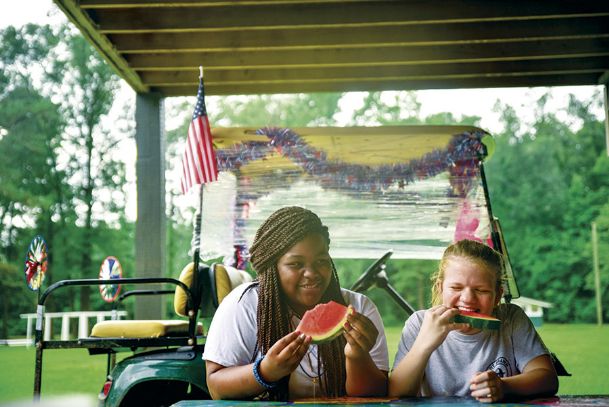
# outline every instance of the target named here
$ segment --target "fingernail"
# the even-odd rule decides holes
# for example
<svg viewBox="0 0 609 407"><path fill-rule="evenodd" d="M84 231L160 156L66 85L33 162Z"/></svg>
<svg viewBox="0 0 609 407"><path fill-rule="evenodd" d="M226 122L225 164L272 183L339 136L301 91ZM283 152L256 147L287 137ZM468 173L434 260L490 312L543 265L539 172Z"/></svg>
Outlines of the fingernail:
<svg viewBox="0 0 609 407"><path fill-rule="evenodd" d="M306 337L307 336L303 333L302 332L299 336L299 339L304 340Z"/></svg>

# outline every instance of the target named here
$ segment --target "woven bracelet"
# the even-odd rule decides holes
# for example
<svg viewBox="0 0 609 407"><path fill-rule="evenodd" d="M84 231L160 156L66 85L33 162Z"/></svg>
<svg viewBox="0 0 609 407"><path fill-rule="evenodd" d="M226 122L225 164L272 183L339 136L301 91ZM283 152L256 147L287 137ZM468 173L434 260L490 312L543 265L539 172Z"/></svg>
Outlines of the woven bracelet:
<svg viewBox="0 0 609 407"><path fill-rule="evenodd" d="M259 384L265 388L265 389L270 390L276 387L278 383L279 382L274 382L270 383L264 380L261 375L260 372L260 365L262 361L264 358L264 356L259 356L253 365L253 373L256 380Z"/></svg>

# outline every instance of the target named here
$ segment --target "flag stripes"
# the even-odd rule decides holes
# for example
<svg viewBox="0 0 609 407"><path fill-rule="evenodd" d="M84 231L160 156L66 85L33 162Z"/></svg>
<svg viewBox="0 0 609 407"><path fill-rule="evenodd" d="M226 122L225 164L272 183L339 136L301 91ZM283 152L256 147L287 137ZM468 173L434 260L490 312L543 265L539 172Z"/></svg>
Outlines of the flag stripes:
<svg viewBox="0 0 609 407"><path fill-rule="evenodd" d="M185 193L194 185L216 181L218 174L216 159L213 147L211 131L205 107L203 84L201 79L199 86L199 90L197 96L197 102L191 123L189 127L186 145L182 161L183 168L182 172L181 185L182 192Z"/></svg>

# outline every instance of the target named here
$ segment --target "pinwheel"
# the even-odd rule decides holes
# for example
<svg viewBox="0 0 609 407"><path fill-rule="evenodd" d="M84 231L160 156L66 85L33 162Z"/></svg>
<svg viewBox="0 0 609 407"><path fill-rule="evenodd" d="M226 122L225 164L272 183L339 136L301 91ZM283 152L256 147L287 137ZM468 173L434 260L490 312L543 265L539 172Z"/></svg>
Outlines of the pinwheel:
<svg viewBox="0 0 609 407"><path fill-rule="evenodd" d="M48 260L47 257L47 248L46 243L42 236L38 235L31 241L25 259L25 270L24 268L26 284L32 291L38 291L40 288L44 279L47 269Z"/></svg>
<svg viewBox="0 0 609 407"><path fill-rule="evenodd" d="M99 279L104 280L118 279L122 278L122 268L118 259L112 256L108 256L102 263L100 268ZM105 302L111 303L117 298L121 288L120 284L105 284L99 286L100 293Z"/></svg>

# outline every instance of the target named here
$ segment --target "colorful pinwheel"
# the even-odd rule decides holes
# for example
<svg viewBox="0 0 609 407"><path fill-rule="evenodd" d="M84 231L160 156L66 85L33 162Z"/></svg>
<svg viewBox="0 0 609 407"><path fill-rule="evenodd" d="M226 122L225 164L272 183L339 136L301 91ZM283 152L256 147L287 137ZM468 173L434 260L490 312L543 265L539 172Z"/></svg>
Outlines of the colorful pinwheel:
<svg viewBox="0 0 609 407"><path fill-rule="evenodd" d="M102 263L100 268L99 279L102 280L118 279L122 278L122 268L118 259L112 256L108 256ZM120 284L105 284L99 286L100 293L105 302L111 303L117 298L121 288Z"/></svg>
<svg viewBox="0 0 609 407"><path fill-rule="evenodd" d="M47 248L45 240L38 234L31 242L28 249L25 260L25 270L24 268L26 284L32 291L36 291L40 289L46 273L48 261L47 256Z"/></svg>

